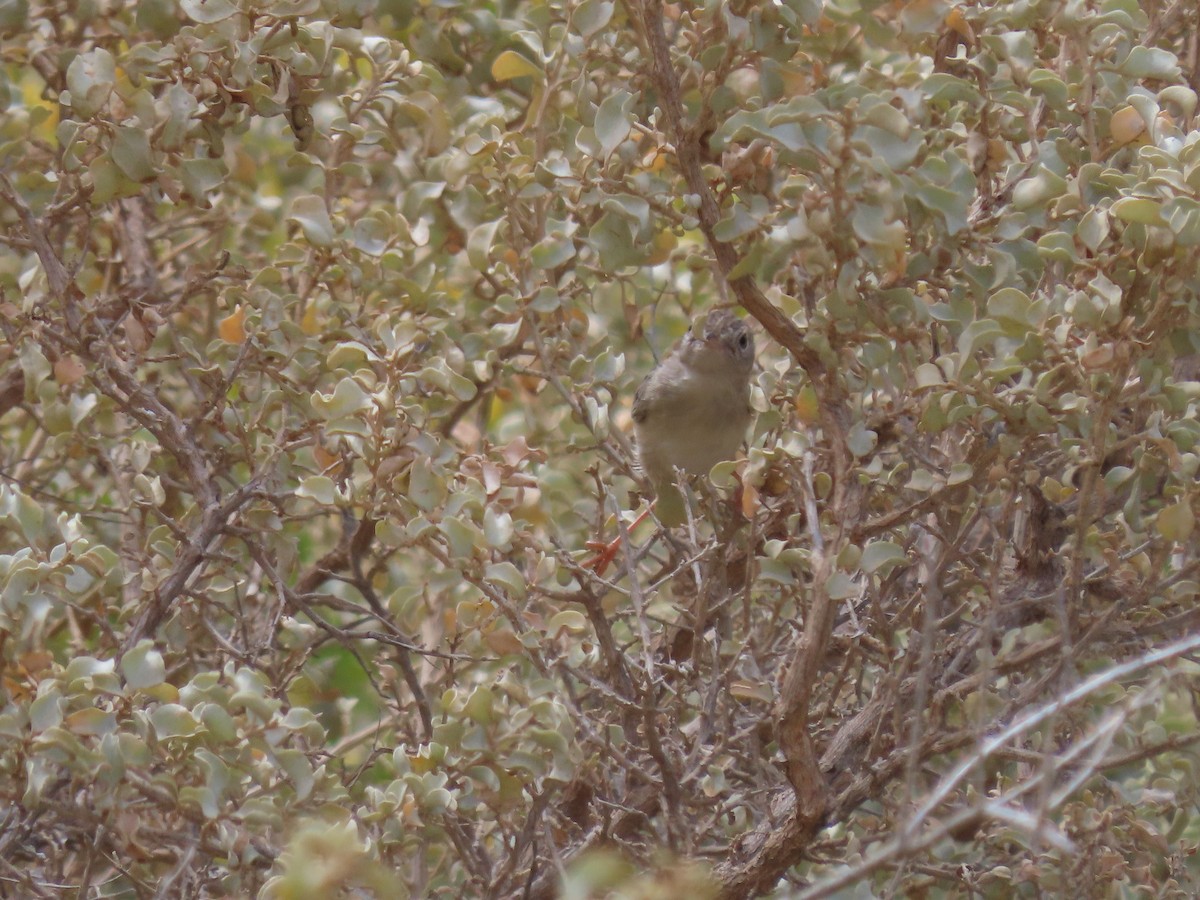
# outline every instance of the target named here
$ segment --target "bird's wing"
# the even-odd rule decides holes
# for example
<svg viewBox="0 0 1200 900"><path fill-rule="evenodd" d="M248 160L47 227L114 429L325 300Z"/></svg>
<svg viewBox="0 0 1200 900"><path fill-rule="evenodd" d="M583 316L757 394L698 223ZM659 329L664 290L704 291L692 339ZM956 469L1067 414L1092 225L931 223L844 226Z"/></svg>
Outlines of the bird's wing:
<svg viewBox="0 0 1200 900"><path fill-rule="evenodd" d="M662 408L664 404L673 404L687 388L686 372L681 371L683 365L676 356L672 355L662 362L659 366L643 379L635 394L632 412L634 423L644 424L653 411Z"/></svg>
<svg viewBox="0 0 1200 900"><path fill-rule="evenodd" d="M654 373L652 373L644 378L636 391L633 403L632 412L632 417L635 422L644 424L649 414L651 403L649 386Z"/></svg>

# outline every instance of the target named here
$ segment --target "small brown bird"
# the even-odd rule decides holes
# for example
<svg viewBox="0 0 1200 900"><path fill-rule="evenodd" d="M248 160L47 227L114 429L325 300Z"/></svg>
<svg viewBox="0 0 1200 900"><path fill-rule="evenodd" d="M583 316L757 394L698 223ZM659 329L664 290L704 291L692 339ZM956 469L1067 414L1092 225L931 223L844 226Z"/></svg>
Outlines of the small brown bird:
<svg viewBox="0 0 1200 900"><path fill-rule="evenodd" d="M663 525L676 526L685 520L683 497L677 486L676 468L690 475L706 475L715 463L733 458L742 443L752 417L749 396L755 349L753 336L747 324L724 309L698 316L675 350L645 378L636 393L632 411L640 465L653 484L658 499L657 514Z"/></svg>

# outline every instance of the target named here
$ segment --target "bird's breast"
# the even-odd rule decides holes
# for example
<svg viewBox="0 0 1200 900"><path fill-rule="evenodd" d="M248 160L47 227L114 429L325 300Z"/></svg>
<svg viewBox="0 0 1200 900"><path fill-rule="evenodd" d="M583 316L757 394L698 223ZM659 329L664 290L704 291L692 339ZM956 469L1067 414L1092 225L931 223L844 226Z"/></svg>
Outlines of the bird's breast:
<svg viewBox="0 0 1200 900"><path fill-rule="evenodd" d="M671 402L659 405L638 427L639 452L643 466L651 475L666 477L675 466L691 474L706 474L718 461L734 458L743 440L751 416L745 389L729 385L728 380L693 376L681 384Z"/></svg>

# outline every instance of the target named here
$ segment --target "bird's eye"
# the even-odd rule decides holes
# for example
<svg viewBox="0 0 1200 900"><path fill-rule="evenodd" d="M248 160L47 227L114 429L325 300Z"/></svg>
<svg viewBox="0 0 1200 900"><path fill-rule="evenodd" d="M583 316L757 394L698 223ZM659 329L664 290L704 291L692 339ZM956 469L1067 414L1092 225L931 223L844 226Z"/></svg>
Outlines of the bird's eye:
<svg viewBox="0 0 1200 900"><path fill-rule="evenodd" d="M738 339L738 345L740 349L746 349L749 345L749 337L747 333L742 333Z"/></svg>

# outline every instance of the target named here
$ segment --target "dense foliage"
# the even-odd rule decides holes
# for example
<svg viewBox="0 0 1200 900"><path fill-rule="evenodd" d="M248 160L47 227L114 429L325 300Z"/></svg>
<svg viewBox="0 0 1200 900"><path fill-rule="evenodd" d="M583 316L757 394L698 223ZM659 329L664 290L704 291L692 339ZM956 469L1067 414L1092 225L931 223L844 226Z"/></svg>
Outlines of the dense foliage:
<svg viewBox="0 0 1200 900"><path fill-rule="evenodd" d="M0 0L0 878L3 896L503 897L826 896L843 891L896 896L1196 896L1197 824L1197 469L1200 464L1200 166L1194 2L784 2L288 0ZM747 453L696 485L686 528L628 527L648 491L632 462L628 408L638 381L698 312L730 305L756 323L759 350ZM589 542L620 539L616 565L597 573Z"/></svg>

